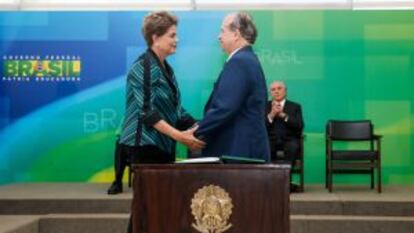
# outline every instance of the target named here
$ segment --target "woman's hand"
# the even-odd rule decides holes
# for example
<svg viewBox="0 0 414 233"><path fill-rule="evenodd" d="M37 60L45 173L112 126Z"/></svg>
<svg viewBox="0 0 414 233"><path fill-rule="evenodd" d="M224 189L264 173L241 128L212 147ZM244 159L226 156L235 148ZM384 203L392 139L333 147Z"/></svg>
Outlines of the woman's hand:
<svg viewBox="0 0 414 233"><path fill-rule="evenodd" d="M199 150L205 147L206 143L198 139L194 136L194 132L197 130L198 126L195 126L185 131L181 131L180 134L181 134L178 139L177 141L187 146L190 150L194 151L195 150Z"/></svg>
<svg viewBox="0 0 414 233"><path fill-rule="evenodd" d="M164 120L160 120L160 121L155 124L154 123L154 128L158 130L160 132L185 145L191 150L199 150L205 147L205 142L202 141L198 139L194 136L194 132L198 129L198 125L196 125L187 130L183 131L180 131L170 125L165 121Z"/></svg>

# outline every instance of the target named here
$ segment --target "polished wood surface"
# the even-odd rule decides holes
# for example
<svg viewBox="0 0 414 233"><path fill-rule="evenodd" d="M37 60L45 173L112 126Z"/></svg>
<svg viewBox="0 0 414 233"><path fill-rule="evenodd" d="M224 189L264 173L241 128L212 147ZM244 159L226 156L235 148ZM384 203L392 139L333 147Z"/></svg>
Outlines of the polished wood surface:
<svg viewBox="0 0 414 233"><path fill-rule="evenodd" d="M289 233L289 166L271 165L240 165L218 164L171 164L169 165L134 165L134 180L133 185L134 191L132 209L134 233L198 233L192 226L195 221L191 211L191 201L197 191L205 185L217 185L224 189L232 199L233 207L229 221L233 226L224 233Z"/></svg>

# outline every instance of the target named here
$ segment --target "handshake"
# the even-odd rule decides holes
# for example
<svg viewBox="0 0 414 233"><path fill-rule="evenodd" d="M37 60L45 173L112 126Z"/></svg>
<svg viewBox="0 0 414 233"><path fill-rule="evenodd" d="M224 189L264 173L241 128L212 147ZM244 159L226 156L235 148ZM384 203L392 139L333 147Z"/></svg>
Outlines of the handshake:
<svg viewBox="0 0 414 233"><path fill-rule="evenodd" d="M205 142L201 140L194 136L195 131L198 129L198 125L196 124L195 123L192 127L184 131L178 131L176 136L172 138L179 142L185 145L192 151L200 150L204 148L206 144Z"/></svg>

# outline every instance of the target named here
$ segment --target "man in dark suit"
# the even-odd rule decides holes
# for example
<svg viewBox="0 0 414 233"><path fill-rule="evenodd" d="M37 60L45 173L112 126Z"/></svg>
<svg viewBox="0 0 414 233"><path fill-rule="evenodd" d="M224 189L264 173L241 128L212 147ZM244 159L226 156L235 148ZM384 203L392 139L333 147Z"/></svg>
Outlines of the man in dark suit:
<svg viewBox="0 0 414 233"><path fill-rule="evenodd" d="M298 103L293 102L286 99L286 95L287 89L285 85L282 81L276 81L271 84L270 91L273 100L268 102L266 110L266 124L268 132L271 151L271 158L272 162L281 163L289 163L292 165L298 155L300 143L300 137L301 137L304 125L301 107ZM296 187L291 188L295 189Z"/></svg>
<svg viewBox="0 0 414 233"><path fill-rule="evenodd" d="M222 24L219 39L222 48L229 56L218 79L215 84L213 91L205 107L204 117L199 123L199 127L194 135L200 138L207 143L202 152L202 156L221 156L223 155L256 159L260 159L266 162L270 162L270 154L264 116L267 99L267 94L264 74L260 63L251 46L255 42L257 34L256 28L250 16L245 13L234 13L226 16Z"/></svg>

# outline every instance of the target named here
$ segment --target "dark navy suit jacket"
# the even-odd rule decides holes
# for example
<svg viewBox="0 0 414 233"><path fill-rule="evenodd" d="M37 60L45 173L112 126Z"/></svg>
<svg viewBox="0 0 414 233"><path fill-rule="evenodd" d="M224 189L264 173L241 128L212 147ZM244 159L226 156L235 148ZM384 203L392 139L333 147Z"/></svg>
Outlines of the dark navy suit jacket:
<svg viewBox="0 0 414 233"><path fill-rule="evenodd" d="M205 107L204 117L199 123L199 127L195 135L208 143L202 152L202 156L221 156L223 155L241 157L262 159L267 162L270 161L270 155L268 138L265 123L264 116L267 100L267 89L264 74L259 61L257 57L250 46L246 46L235 53L225 65L219 77L214 86L213 91Z"/></svg>
<svg viewBox="0 0 414 233"><path fill-rule="evenodd" d="M301 105L295 102L286 99L283 110L288 116L288 122L281 119L275 118L271 124L268 120L267 116L271 111L272 105L272 101L268 101L266 109L266 125L268 132L269 137L271 144L276 141L278 136L283 141L296 139L300 139L303 131L304 125L301 107ZM278 132L278 129L284 131L282 132Z"/></svg>

